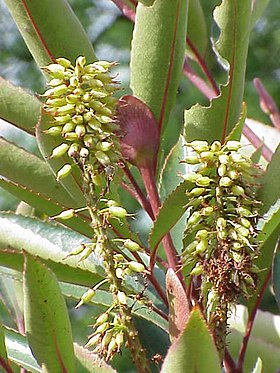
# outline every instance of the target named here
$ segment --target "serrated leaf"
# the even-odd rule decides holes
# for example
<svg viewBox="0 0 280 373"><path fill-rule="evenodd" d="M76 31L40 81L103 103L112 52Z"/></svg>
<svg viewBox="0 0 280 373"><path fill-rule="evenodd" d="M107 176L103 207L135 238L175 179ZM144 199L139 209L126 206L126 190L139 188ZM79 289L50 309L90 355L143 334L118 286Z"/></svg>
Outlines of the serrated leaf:
<svg viewBox="0 0 280 373"><path fill-rule="evenodd" d="M14 330L9 328L5 328L5 339L9 360L19 366L25 368L28 372L37 373L41 373L42 370L34 358L31 351L27 341L26 337Z"/></svg>
<svg viewBox="0 0 280 373"><path fill-rule="evenodd" d="M64 57L74 61L77 56L84 55L90 61L96 60L92 45L78 19L72 10L69 4L62 0L42 0L39 2L35 0L18 1L16 0L6 0L6 3L12 16L16 23L29 49L35 60L40 67L48 65L53 58Z"/></svg>
<svg viewBox="0 0 280 373"><path fill-rule="evenodd" d="M24 295L24 309L26 333L28 341L38 362L46 368L50 372L75 372L74 353L71 328L70 322L66 305L62 295L57 281L53 273L43 264L36 258L25 252L24 257L23 289Z"/></svg>
<svg viewBox="0 0 280 373"><path fill-rule="evenodd" d="M274 205L272 205L266 213L259 219L258 223L257 228L260 232L258 236L259 241L261 242L265 242L276 229L279 226L280 222L280 198L279 198Z"/></svg>
<svg viewBox="0 0 280 373"><path fill-rule="evenodd" d="M188 171L187 164L180 161L185 160L186 154L186 143L183 136L181 134L178 141L171 150L167 156L164 162L159 178L159 187L161 200L165 200L168 195L182 182L182 176L185 176Z"/></svg>
<svg viewBox="0 0 280 373"><path fill-rule="evenodd" d="M209 107L203 107L197 104L185 112L185 132L187 140L191 141L195 139L207 139L208 141L219 140L224 141L226 137L231 131L238 121L240 116L243 97L245 71L250 29L251 0L224 0L220 6L216 7L214 14L215 20L221 31L220 36L216 44L216 48L223 63L229 65L229 75L227 85L222 87L220 96L212 100Z"/></svg>
<svg viewBox="0 0 280 373"><path fill-rule="evenodd" d="M52 153L53 149L63 143L63 139L59 137L55 137L44 133L43 131L48 129L51 125L52 119L46 112L42 110L39 122L37 123L36 130L36 136L39 148L41 153L48 163L53 172L54 175L56 175L58 170L62 168L64 164L69 163L73 164L73 161L66 155L58 158L52 159L49 158ZM62 179L60 182L70 195L80 207L86 205L85 198L82 191L82 184L81 180L80 171L77 166L73 165L73 171L67 177Z"/></svg>
<svg viewBox="0 0 280 373"><path fill-rule="evenodd" d="M174 104L184 59L186 33L188 0L175 0L171 2L168 0L161 0L155 2L152 7L146 7L142 4L138 4L136 12L135 25L132 44L131 65L131 86L134 95L144 101L152 111L159 123L160 128L165 128L168 121L171 108Z"/></svg>
<svg viewBox="0 0 280 373"><path fill-rule="evenodd" d="M15 196L21 200L24 201L35 208L39 211L49 216L54 216L58 214L63 210L66 209L66 206L56 203L49 198L47 198L39 193L29 189L25 186L2 178L0 176L0 187L1 187ZM92 230L89 225L88 221L88 217L83 213L79 213L77 217L64 221L63 224L84 235L88 237L92 237Z"/></svg>
<svg viewBox="0 0 280 373"><path fill-rule="evenodd" d="M37 98L21 88L15 86L8 81L0 77L0 117L10 123L32 135L36 134L35 133L35 126L38 120L40 113L40 109L41 103Z"/></svg>
<svg viewBox="0 0 280 373"><path fill-rule="evenodd" d="M182 183L167 197L159 211L150 234L149 239L150 246L152 251L159 244L162 239L166 234L178 221L182 217L186 210L185 206L188 201L188 198L185 191L191 187L191 183L186 181Z"/></svg>
<svg viewBox="0 0 280 373"><path fill-rule="evenodd" d="M78 257L70 257L66 258L67 254L76 249L82 243L89 243L89 239L58 224L43 222L36 218L25 217L11 213L0 213L0 247L3 248L0 253L0 264L21 271L22 269L22 247L31 254L40 256L56 273L60 280L65 281L88 285L89 286L101 280L104 273L99 259L92 254L91 258L80 263ZM2 250L9 247L11 249Z"/></svg>
<svg viewBox="0 0 280 373"><path fill-rule="evenodd" d="M78 360L84 369L83 372L94 373L117 373L116 370L106 363L96 354L95 354L87 349L75 343L74 346L75 351L75 355Z"/></svg>
<svg viewBox="0 0 280 373"><path fill-rule="evenodd" d="M216 373L221 373L221 366L219 356L216 348L204 319L198 307L195 307L191 313L185 329L179 338L170 348L162 366L161 373L179 372L190 373L209 373L207 372Z"/></svg>
<svg viewBox="0 0 280 373"><path fill-rule="evenodd" d="M54 201L66 206L70 204L71 207L82 207L73 199L72 199L62 185L56 182L55 178L45 161L10 142L1 137L0 138L0 156L1 160L0 167L0 174L7 179L26 187L45 196L46 199L50 198Z"/></svg>
<svg viewBox="0 0 280 373"><path fill-rule="evenodd" d="M242 107L242 109L240 117L238 121L235 125L232 130L229 134L226 139L226 141L232 141L230 140L240 141L241 138L244 125L247 115L247 107L245 102L243 102Z"/></svg>

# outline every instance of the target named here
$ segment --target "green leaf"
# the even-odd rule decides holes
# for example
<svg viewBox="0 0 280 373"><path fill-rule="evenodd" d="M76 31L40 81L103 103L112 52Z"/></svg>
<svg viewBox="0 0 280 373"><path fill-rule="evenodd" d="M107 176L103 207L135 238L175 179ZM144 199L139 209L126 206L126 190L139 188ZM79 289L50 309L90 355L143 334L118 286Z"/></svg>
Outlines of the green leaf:
<svg viewBox="0 0 280 373"><path fill-rule="evenodd" d="M23 1L13 0L5 0L11 14L15 21L29 49L35 60L40 67L48 65L54 58L63 57L67 58L74 62L75 58L80 55L84 55L89 61L96 60L92 45L79 21L68 3L62 0L42 0L39 2L35 0L27 0Z"/></svg>
<svg viewBox="0 0 280 373"><path fill-rule="evenodd" d="M0 116L1 118L22 129L28 133L34 135L35 133L35 126L38 120L40 113L40 109L41 103L37 98L21 88L15 86L6 80L0 77Z"/></svg>
<svg viewBox="0 0 280 373"><path fill-rule="evenodd" d="M66 228L58 224L40 221L36 218L25 217L11 213L0 213L0 247L3 248L0 252L0 264L7 267L22 271L22 250L23 248L31 254L39 256L54 271L60 280L89 286L101 280L104 273L99 259L92 254L90 260L88 259L82 262L75 256L66 258L67 254L76 249L82 243L87 243L91 241L85 237Z"/></svg>
<svg viewBox="0 0 280 373"><path fill-rule="evenodd" d="M86 205L80 201L70 197L70 196L60 183L57 182L47 163L36 156L0 137L0 186L15 195L40 211L50 216L55 215L68 208L76 208ZM65 225L71 226L73 229L88 235L92 235L92 230L84 220L88 220L86 213L81 213L78 217L65 221Z"/></svg>
<svg viewBox="0 0 280 373"><path fill-rule="evenodd" d="M262 14L270 1L271 0L256 0L255 2L254 0L253 7L251 21L251 27L253 28L257 22L258 20L262 15Z"/></svg>
<svg viewBox="0 0 280 373"><path fill-rule="evenodd" d="M1 187L20 199L24 201L35 208L39 211L49 216L54 216L58 214L67 207L51 201L51 199L29 189L25 186L9 181L0 177L0 187ZM89 225L88 221L86 221L87 217L82 213L78 213L79 217L74 217L71 219L63 221L63 224L84 235L88 237L92 237L92 230Z"/></svg>
<svg viewBox="0 0 280 373"><path fill-rule="evenodd" d="M198 104L185 112L185 132L187 140L191 141L195 139L204 139L209 141L218 140L224 141L227 136L239 120L243 99L244 81L250 29L251 0L224 0L221 5L216 8L214 12L214 17L221 31L219 38L215 45L223 64L225 64L229 70L228 83L222 87L220 96L212 100L209 107L203 107Z"/></svg>
<svg viewBox="0 0 280 373"><path fill-rule="evenodd" d="M159 178L159 187L161 200L165 200L170 193L182 182L182 176L184 176L188 173L188 169L186 163L180 162L185 159L186 155L186 149L184 137L181 134L178 141L167 156L164 162Z"/></svg>
<svg viewBox="0 0 280 373"><path fill-rule="evenodd" d="M256 261L256 265L262 270L259 274L258 286L254 296L249 301L248 305L251 310L265 278L269 270L270 270L273 258L273 254L276 243L279 237L279 229L280 225L276 223L279 221L279 210L273 215L274 207L278 206L277 202L280 197L280 175L279 171L280 157L280 144L274 154L271 161L268 166L264 177L261 182L262 186L259 190L259 193L257 197L262 203L260 214L263 215L270 211L271 218L263 227L265 233L260 232L260 237L263 238L264 242L261 246L261 254ZM267 234L265 235L266 230L267 230Z"/></svg>
<svg viewBox="0 0 280 373"><path fill-rule="evenodd" d="M167 197L159 211L150 234L149 241L151 249L152 250L157 246L165 235L178 221L182 217L186 210L185 206L188 201L188 198L185 192L187 189L191 187L191 183L186 181L182 183Z"/></svg>
<svg viewBox="0 0 280 373"><path fill-rule="evenodd" d="M157 0L152 7L146 7L141 4L137 6L134 32L132 41L131 64L131 86L134 95L144 101L152 111L159 123L160 128L164 129L168 121L170 111L175 101L179 80L181 75L184 57L186 34L188 0L175 0L171 2L168 0Z"/></svg>
<svg viewBox="0 0 280 373"><path fill-rule="evenodd" d="M49 159L49 157L52 153L52 150L63 142L63 138L58 138L44 133L43 131L51 127L51 117L42 110L41 114L40 119L36 127L36 136L39 148L43 156L47 161L52 170L56 174L58 170L62 168L64 164L69 163L73 164L73 162L67 155L54 159ZM63 186L76 202L80 207L86 205L86 201L82 191L80 171L77 166L73 165L73 170L70 175L60 181Z"/></svg>
<svg viewBox="0 0 280 373"><path fill-rule="evenodd" d="M279 198L274 205L272 205L268 211L264 214L262 218L259 219L258 223L257 228L260 232L258 236L259 241L263 243L264 242L268 239L269 239L270 235L275 231L280 224L280 198Z"/></svg>
<svg viewBox="0 0 280 373"><path fill-rule="evenodd" d="M280 316L258 310L246 352L244 366L244 372L252 372L256 363L256 358L258 357L262 360L263 368L263 372L275 372L279 367L280 343ZM230 320L229 321L229 329L227 345L230 353L234 359L238 359L240 348L245 331L247 327L248 319L248 315L247 308L242 305L237 305L232 311Z"/></svg>
<svg viewBox="0 0 280 373"><path fill-rule="evenodd" d="M0 322L0 353L1 365L3 368L3 363L6 363L4 364L9 365L9 363L7 357L7 352L5 342L4 332L3 327L1 321Z"/></svg>
<svg viewBox="0 0 280 373"><path fill-rule="evenodd" d="M202 7L199 0L189 0L189 6L188 21L187 34L188 38L195 47L201 56L204 56L209 42L207 32L207 28L203 11ZM191 58L195 58L192 51L187 44L188 54ZM199 25L199 27L196 26Z"/></svg>
<svg viewBox="0 0 280 373"><path fill-rule="evenodd" d="M209 373L207 372L216 373L220 373L221 369L220 360L214 343L204 319L199 308L194 308L188 321L185 329L177 341L171 346L162 366L161 373L179 372L190 373Z"/></svg>
<svg viewBox="0 0 280 373"><path fill-rule="evenodd" d="M24 309L26 333L28 341L37 360L42 366L42 363L48 372L75 372L74 353L71 328L66 305L62 295L57 281L53 273L43 264L36 258L25 252L24 257L23 289L24 293Z"/></svg>
<svg viewBox="0 0 280 373"><path fill-rule="evenodd" d="M168 332L168 322L158 314L139 303L135 303L133 299L132 301L131 299L132 313L139 317L151 322L162 329L163 331ZM83 294L89 289L86 287L70 284L61 283L63 284L60 284L63 295L74 300L78 302ZM103 290L97 290L95 295L88 304L100 306L106 308L111 307L113 299L111 293ZM147 294L150 297L151 292Z"/></svg>
<svg viewBox="0 0 280 373"><path fill-rule="evenodd" d="M280 244L278 241L278 243L275 250L273 261L273 268L272 266L273 271L272 274L273 286L275 298L279 308L280 310Z"/></svg>
<svg viewBox="0 0 280 373"><path fill-rule="evenodd" d="M26 337L14 330L9 328L5 328L5 339L9 360L21 367L25 368L28 372L37 373L41 373L42 370L34 358L31 351L27 341Z"/></svg>
<svg viewBox="0 0 280 373"><path fill-rule="evenodd" d="M87 349L75 343L74 346L75 351L75 355L78 360L83 368L82 372L97 373L118 373L111 366L105 363L103 359L102 359L97 355L93 353ZM81 368L77 371L81 372Z"/></svg>
<svg viewBox="0 0 280 373"><path fill-rule="evenodd" d="M261 213L266 213L272 205L276 203L276 202L280 197L280 191L279 187L280 183L280 175L279 171L280 157L280 145L279 144L268 166L264 177L262 181L262 187L259 191L258 198L262 201L263 205L262 206Z"/></svg>

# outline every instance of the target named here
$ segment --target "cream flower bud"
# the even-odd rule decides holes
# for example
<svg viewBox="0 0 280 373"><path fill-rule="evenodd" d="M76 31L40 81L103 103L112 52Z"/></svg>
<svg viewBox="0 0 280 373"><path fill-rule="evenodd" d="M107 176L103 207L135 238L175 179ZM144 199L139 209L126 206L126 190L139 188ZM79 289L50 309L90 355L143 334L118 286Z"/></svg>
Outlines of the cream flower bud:
<svg viewBox="0 0 280 373"><path fill-rule="evenodd" d="M72 170L72 166L69 164L65 164L57 173L57 179L58 181L66 177L70 174Z"/></svg>

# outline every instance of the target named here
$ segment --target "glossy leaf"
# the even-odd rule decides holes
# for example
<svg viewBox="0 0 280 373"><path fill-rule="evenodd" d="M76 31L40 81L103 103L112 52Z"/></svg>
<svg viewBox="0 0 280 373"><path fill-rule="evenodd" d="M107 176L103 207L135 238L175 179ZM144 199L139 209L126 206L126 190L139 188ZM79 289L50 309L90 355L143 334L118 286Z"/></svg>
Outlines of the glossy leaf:
<svg viewBox="0 0 280 373"><path fill-rule="evenodd" d="M76 249L82 243L91 242L87 238L64 227L58 224L43 222L35 218L25 217L11 213L0 213L0 245L1 249L0 260L1 265L22 271L22 248L34 255L37 255L55 271L60 280L91 286L94 283L99 281L103 275L103 271L100 260L92 255L90 260L88 259L79 263L79 257L70 257L66 258L67 254Z"/></svg>
<svg viewBox="0 0 280 373"><path fill-rule="evenodd" d="M204 56L209 42L207 33L207 29L204 15L202 7L199 0L190 0L189 3L188 24L187 31L187 37L195 47L196 51L201 55ZM196 59L192 51L188 46L187 42L187 50L190 57Z"/></svg>
<svg viewBox="0 0 280 373"><path fill-rule="evenodd" d="M244 372L252 372L255 366L257 356L262 360L263 372L275 372L279 368L280 340L280 316L258 310L246 352L244 364ZM229 351L234 359L238 358L243 336L247 326L248 318L247 308L242 305L237 305L233 311L232 309L231 317L229 321L228 346Z"/></svg>
<svg viewBox="0 0 280 373"><path fill-rule="evenodd" d="M24 201L35 208L39 211L49 216L54 216L58 214L67 207L52 201L39 193L33 191L29 189L25 186L7 180L0 177L0 187L1 187L15 196L21 200ZM82 217L74 217L71 219L63 221L63 224L84 235L88 237L92 237L92 230L88 223L87 217L82 213L77 214Z"/></svg>
<svg viewBox="0 0 280 373"><path fill-rule="evenodd" d="M185 206L188 201L188 198L185 192L192 184L188 182L183 182L169 195L163 204L159 211L150 234L149 240L150 246L152 250L157 246L165 235L178 221L182 217L186 210Z"/></svg>
<svg viewBox="0 0 280 373"><path fill-rule="evenodd" d="M265 242L270 236L277 228L280 224L280 198L279 198L274 205L272 205L268 211L263 216L259 221L257 227L257 229L261 231L260 232L258 236L260 242Z"/></svg>
<svg viewBox="0 0 280 373"><path fill-rule="evenodd" d="M68 194L64 188L55 179L53 174L46 163L38 157L15 145L0 137L0 156L1 160L0 167L0 174L7 179L26 187L30 189L35 193L37 192L46 197L46 199L51 198L54 203L58 202L59 203L66 206L70 204L73 207L81 207Z"/></svg>
<svg viewBox="0 0 280 373"><path fill-rule="evenodd" d="M160 196L162 200L165 200L170 193L175 190L176 187L181 183L183 179L182 177L186 175L188 171L187 164L180 161L185 160L186 154L186 143L183 136L181 134L178 141L174 146L166 158L162 168L161 173L159 177L159 184Z"/></svg>
<svg viewBox="0 0 280 373"><path fill-rule="evenodd" d="M251 20L251 25L252 29L254 27L256 23L262 15L262 14L270 1L271 0L256 0L253 5L252 15Z"/></svg>
<svg viewBox="0 0 280 373"><path fill-rule="evenodd" d="M57 281L53 273L43 264L36 258L25 252L24 257L23 289L24 295L24 309L26 333L28 341L37 360L41 365L43 364L47 371L54 372L75 372L74 353L71 328L70 322L66 305L62 295Z"/></svg>
<svg viewBox="0 0 280 373"><path fill-rule="evenodd" d="M229 70L229 75L227 85L222 87L220 96L212 100L209 107L203 107L198 104L185 112L185 133L188 141L196 139L206 139L210 142L214 140L224 140L239 120L242 105L247 53L249 39L250 29L251 0L224 0L221 5L216 8L214 12L214 18L221 31L220 36L215 45L221 61Z"/></svg>
<svg viewBox="0 0 280 373"><path fill-rule="evenodd" d="M160 128L165 127L168 121L171 108L174 104L183 63L185 48L188 0L175 0L171 2L168 0L160 0L155 2L152 7L146 7L142 4L138 4L136 12L135 25L132 44L131 61L131 86L134 95L144 101L152 111L159 123Z"/></svg>
<svg viewBox="0 0 280 373"><path fill-rule="evenodd" d="M32 373L41 373L42 370L36 361L27 342L26 337L14 330L9 328L5 328L5 344L6 342L8 356L10 361Z"/></svg>
<svg viewBox="0 0 280 373"><path fill-rule="evenodd" d="M168 332L168 322L163 318L153 311L151 311L146 307L139 304L141 303L136 303L132 308L132 312L137 316L151 322L162 329L163 331ZM70 298L78 302L82 296L88 288L82 286L70 284L62 283L61 288L62 292L65 297ZM95 295L88 304L107 308L111 306L113 299L111 293L103 290L97 290ZM131 301L131 305L133 305L134 301ZM151 293L146 295L150 296Z"/></svg>
<svg viewBox="0 0 280 373"><path fill-rule="evenodd" d="M185 328L178 340L171 346L165 359L160 373L180 372L189 373L197 373L195 372L204 373L220 373L221 369L220 360L216 348L204 319L199 309L200 308L194 308L192 312Z"/></svg>
<svg viewBox="0 0 280 373"><path fill-rule="evenodd" d="M5 0L11 14L15 21L34 59L40 67L48 65L54 58L64 57L74 61L77 56L84 55L90 62L96 59L92 46L82 26L68 3L62 0L43 0L39 2L35 0L27 0L23 1L13 0Z"/></svg>
<svg viewBox="0 0 280 373"><path fill-rule="evenodd" d="M0 117L10 123L17 127L22 129L28 133L34 135L35 133L35 126L38 120L40 112L40 108L41 104L37 98L21 88L15 86L8 81L0 77Z"/></svg>
<svg viewBox="0 0 280 373"><path fill-rule="evenodd" d="M280 188L279 190L280 180L279 166L280 160L280 145L279 145L268 166L264 177L261 181L262 186L259 190L258 198L262 203L260 215L263 215L269 211L273 212L273 205L277 206L276 202L280 197ZM264 225L264 233L263 238L265 241L261 246L261 254L256 261L256 265L262 270L259 274L258 288L256 294L258 294L258 292L263 283L268 271L271 267L274 249L280 232L280 226L277 222L279 218L279 211L274 215L273 213L271 220ZM256 299L256 295L249 300L249 307L251 309ZM265 229L268 229L268 239L265 235Z"/></svg>

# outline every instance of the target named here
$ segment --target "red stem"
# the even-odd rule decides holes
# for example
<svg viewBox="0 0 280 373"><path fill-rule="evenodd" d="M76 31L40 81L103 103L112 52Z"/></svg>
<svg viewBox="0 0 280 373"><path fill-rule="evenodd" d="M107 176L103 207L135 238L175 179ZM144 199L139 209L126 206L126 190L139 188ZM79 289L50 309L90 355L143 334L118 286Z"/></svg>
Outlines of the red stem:
<svg viewBox="0 0 280 373"><path fill-rule="evenodd" d="M124 164L123 169L124 172L129 181L134 189L134 191L128 189L126 185L125 184L121 185L133 196L147 213L148 213L152 220L154 220L154 215L150 203L145 196L142 191L131 172L126 164Z"/></svg>
<svg viewBox="0 0 280 373"><path fill-rule="evenodd" d="M22 0L22 4L31 23L37 36L41 43L46 53L52 62L56 63L55 59L50 50L39 29L29 9L25 0Z"/></svg>
<svg viewBox="0 0 280 373"><path fill-rule="evenodd" d="M155 182L155 178L152 165L148 165L145 167L141 167L139 170L143 179L144 184L149 197L150 202L155 218L161 205L161 204L157 188ZM166 255L169 266L173 269L176 274L179 268L179 263L176 250L173 244L170 234L168 233L162 240ZM155 253L157 249L156 247L152 253L151 252L151 256L155 257ZM154 263L150 263L150 269L152 273ZM185 284L182 278L181 271L179 271L182 284Z"/></svg>
<svg viewBox="0 0 280 373"><path fill-rule="evenodd" d="M216 96L218 96L220 93L219 89L208 68L204 60L195 46L192 42L188 36L186 40L188 45L194 54L200 67L204 73L212 87L214 91Z"/></svg>
<svg viewBox="0 0 280 373"><path fill-rule="evenodd" d="M257 149L262 146L262 154L264 158L265 158L267 162L270 162L272 158L273 154L273 152L264 144L262 140L260 140L258 136L252 131L246 123L245 122L243 129L243 133L248 140L250 141L253 146Z"/></svg>
<svg viewBox="0 0 280 373"><path fill-rule="evenodd" d="M257 294L257 299L253 309L248 320L247 327L244 336L242 344L239 355L239 358L237 366L238 372L242 372L243 368L244 360L250 335L252 331L254 321L262 298L265 290L269 283L272 272L271 268L266 277L258 295Z"/></svg>

